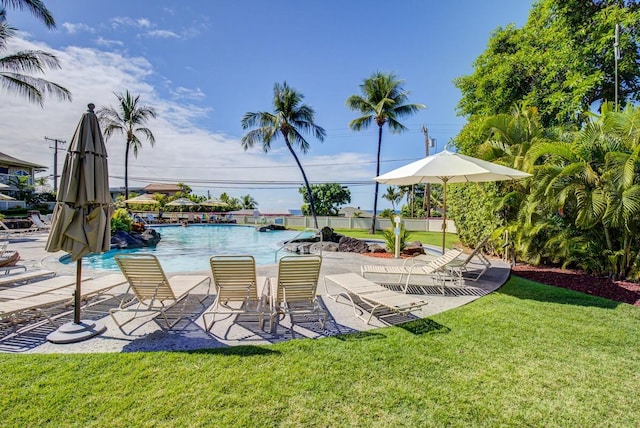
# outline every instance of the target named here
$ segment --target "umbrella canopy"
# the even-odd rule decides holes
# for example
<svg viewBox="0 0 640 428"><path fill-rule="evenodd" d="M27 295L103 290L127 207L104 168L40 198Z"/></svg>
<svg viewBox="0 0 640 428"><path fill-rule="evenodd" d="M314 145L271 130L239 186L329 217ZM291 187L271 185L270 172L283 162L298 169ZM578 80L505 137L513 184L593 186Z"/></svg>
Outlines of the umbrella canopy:
<svg viewBox="0 0 640 428"><path fill-rule="evenodd" d="M406 185L424 183L436 183L443 184L444 189L443 212L443 228L442 248L444 253L446 230L446 192L448 183L479 182L501 181L525 178L531 176L531 174L483 160L445 150L445 151L424 158L374 178L374 180L384 184L401 185Z"/></svg>
<svg viewBox="0 0 640 428"><path fill-rule="evenodd" d="M8 185L3 183L0 183L0 189L4 189L12 187Z"/></svg>
<svg viewBox="0 0 640 428"><path fill-rule="evenodd" d="M147 194L144 194L128 199L124 201L124 203L137 204L159 204L159 201L153 198L152 195Z"/></svg>
<svg viewBox="0 0 640 428"><path fill-rule="evenodd" d="M4 194L0 193L0 200L15 200L15 198L9 196Z"/></svg>
<svg viewBox="0 0 640 428"><path fill-rule="evenodd" d="M179 198L166 204L164 205L167 206L198 206L200 205L192 201L187 198Z"/></svg>
<svg viewBox="0 0 640 428"><path fill-rule="evenodd" d="M83 256L92 253L100 253L110 249L110 220L112 213L112 203L109 190L107 153L97 117L94 112L95 104L88 104L89 110L83 114L70 143L63 168L57 198L57 202L53 215L51 229L45 249L50 252L65 251L70 254L72 260L77 261L74 324L80 324L81 270L81 260Z"/></svg>
<svg viewBox="0 0 640 428"><path fill-rule="evenodd" d="M198 205L205 206L228 206L228 204L216 198L211 198L201 203Z"/></svg>

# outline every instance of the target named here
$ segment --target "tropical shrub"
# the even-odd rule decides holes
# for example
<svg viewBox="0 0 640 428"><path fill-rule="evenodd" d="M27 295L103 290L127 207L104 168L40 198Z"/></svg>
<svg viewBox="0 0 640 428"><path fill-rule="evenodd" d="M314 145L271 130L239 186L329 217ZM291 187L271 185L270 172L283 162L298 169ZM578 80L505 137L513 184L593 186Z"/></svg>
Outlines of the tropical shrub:
<svg viewBox="0 0 640 428"><path fill-rule="evenodd" d="M382 232L386 245L388 251L395 254L396 245L395 228L388 228L382 231ZM401 223L400 227L399 244L400 246L399 251L402 252L410 238L410 234L404 227Z"/></svg>
<svg viewBox="0 0 640 428"><path fill-rule="evenodd" d="M131 231L133 221L126 209L120 208L115 211L111 219L111 232L114 233L118 231L124 231L128 233Z"/></svg>

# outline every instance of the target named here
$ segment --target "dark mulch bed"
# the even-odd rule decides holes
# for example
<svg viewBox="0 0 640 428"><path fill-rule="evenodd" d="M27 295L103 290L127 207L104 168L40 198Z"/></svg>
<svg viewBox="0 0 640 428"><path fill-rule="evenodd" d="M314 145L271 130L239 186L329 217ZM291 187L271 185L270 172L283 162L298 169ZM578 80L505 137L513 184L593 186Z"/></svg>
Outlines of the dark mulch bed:
<svg viewBox="0 0 640 428"><path fill-rule="evenodd" d="M534 266L519 264L512 268L512 272L516 275L521 277L545 284L569 289L584 293L638 306L640 306L640 284L626 281L616 281L606 277L599 277L587 274L581 271L576 270Z"/></svg>

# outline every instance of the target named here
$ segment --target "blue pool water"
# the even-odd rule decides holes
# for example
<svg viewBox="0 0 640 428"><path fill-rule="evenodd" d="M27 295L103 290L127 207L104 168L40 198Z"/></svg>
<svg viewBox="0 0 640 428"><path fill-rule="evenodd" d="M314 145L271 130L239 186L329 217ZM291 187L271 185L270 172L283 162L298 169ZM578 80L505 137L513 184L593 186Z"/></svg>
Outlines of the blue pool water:
<svg viewBox="0 0 640 428"><path fill-rule="evenodd" d="M209 269L209 256L223 254L249 254L254 256L258 265L274 263L276 251L280 248L282 242L293 238L301 232L295 231L283 231L257 232L254 227L231 225L189 225L188 227L176 226L167 226L153 227L161 234L161 240L155 248L148 248L125 250L114 250L101 254L94 254L83 257L83 266L93 269L119 270L113 258L114 254L131 253L148 253L157 256L165 271L170 272L204 271ZM69 255L60 260L64 263L70 263ZM286 251L282 250L277 256L287 255Z"/></svg>

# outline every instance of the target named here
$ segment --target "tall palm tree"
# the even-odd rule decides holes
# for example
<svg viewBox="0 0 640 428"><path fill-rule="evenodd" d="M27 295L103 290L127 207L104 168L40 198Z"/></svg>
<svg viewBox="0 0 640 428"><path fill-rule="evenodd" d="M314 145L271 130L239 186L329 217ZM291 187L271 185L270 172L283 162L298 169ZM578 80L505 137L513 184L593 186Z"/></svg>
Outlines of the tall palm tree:
<svg viewBox="0 0 640 428"><path fill-rule="evenodd" d="M386 188L386 192L382 197L390 202L391 202L393 211L395 212L395 204L401 201L403 194L396 186L389 186Z"/></svg>
<svg viewBox="0 0 640 428"><path fill-rule="evenodd" d="M415 114L421 109L426 108L423 104L413 104L407 103L409 92L405 91L403 87L404 81L398 79L396 75L392 73L387 74L377 71L360 85L361 95L352 95L347 99L346 104L351 110L360 112L362 116L351 121L349 125L353 130L358 131L368 128L374 120L379 127L378 136L376 176L380 175L380 158L382 139L382 129L387 123L392 132L399 133L407 129L398 119ZM373 217L370 233L374 235L376 219L379 185L376 181L374 198Z"/></svg>
<svg viewBox="0 0 640 428"><path fill-rule="evenodd" d="M0 57L0 85L7 91L26 97L28 101L42 105L45 95L51 95L63 100L71 101L71 94L67 89L55 83L30 75L36 73L43 73L48 69L56 69L61 68L58 59L53 55L40 50L26 50L13 53ZM9 3L15 7L19 7L23 3L30 7L35 15L42 18L46 25L51 28L55 26L53 19L48 11L39 1L35 0L20 2L16 0L12 1L2 0L2 7ZM17 30L9 25L6 21L6 12L4 8L0 8L0 52L7 51L9 41L15 34Z"/></svg>
<svg viewBox="0 0 640 428"><path fill-rule="evenodd" d="M310 133L322 142L326 134L325 130L314 123L315 113L312 107L302 103L304 96L284 82L282 84L276 83L274 87L273 112L246 112L241 122L244 130L257 126L241 138L242 147L246 150L258 143L262 144L263 151L268 152L271 148L271 141L281 136L291 154L294 158L302 174L306 187L315 228L318 228L315 206L310 185L301 163L294 149L295 144L303 154L309 150L309 144L301 133Z"/></svg>
<svg viewBox="0 0 640 428"><path fill-rule="evenodd" d="M139 104L140 100L140 95L133 97L128 90L123 94L115 94L118 100L118 108L103 107L96 113L102 123L105 141L115 134L126 136L125 157L125 199L129 199L128 180L128 164L130 151L133 150L133 154L137 158L142 143L137 134L142 134L152 146L155 144L155 138L151 130L144 126L150 118L156 118L156 111L151 107Z"/></svg>
<svg viewBox="0 0 640 428"><path fill-rule="evenodd" d="M248 194L241 197L241 202L243 209L254 209L256 208L258 204L256 200L250 195Z"/></svg>

